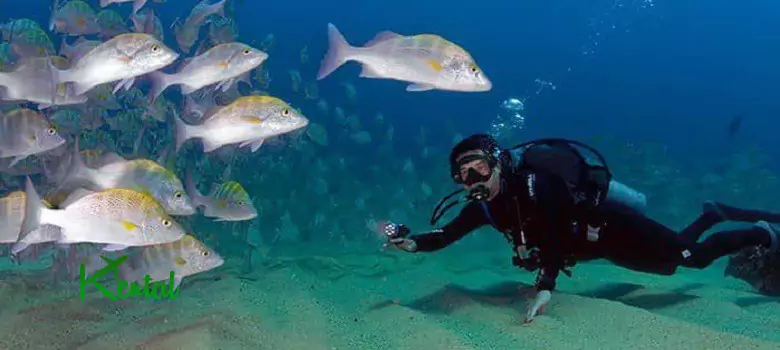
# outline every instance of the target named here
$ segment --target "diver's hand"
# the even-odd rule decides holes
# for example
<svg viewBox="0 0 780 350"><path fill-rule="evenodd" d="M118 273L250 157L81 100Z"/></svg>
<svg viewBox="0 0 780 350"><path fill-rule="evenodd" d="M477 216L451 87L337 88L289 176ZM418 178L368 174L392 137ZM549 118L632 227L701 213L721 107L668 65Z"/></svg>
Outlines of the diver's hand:
<svg viewBox="0 0 780 350"><path fill-rule="evenodd" d="M550 300L551 298L551 292L547 290L540 290L537 294L530 305L529 305L524 323L530 323L534 320L537 315L541 313Z"/></svg>
<svg viewBox="0 0 780 350"><path fill-rule="evenodd" d="M409 252L415 252L417 249L417 244L413 239L407 238L410 233L410 229L402 224L395 224L391 222L378 222L374 230L379 235L387 239L385 246L391 245L399 249Z"/></svg>
<svg viewBox="0 0 780 350"><path fill-rule="evenodd" d="M407 252L415 252L417 249L417 245L415 241L411 239L407 238L396 238L394 239L390 239L389 242L391 244L399 249L403 250Z"/></svg>

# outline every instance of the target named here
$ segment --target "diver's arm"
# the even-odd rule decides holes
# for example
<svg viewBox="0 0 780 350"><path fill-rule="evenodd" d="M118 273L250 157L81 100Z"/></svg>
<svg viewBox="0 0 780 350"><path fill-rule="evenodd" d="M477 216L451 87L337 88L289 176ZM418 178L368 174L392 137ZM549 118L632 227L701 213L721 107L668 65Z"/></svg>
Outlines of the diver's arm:
<svg viewBox="0 0 780 350"><path fill-rule="evenodd" d="M458 216L438 230L423 233L408 237L408 239L413 240L416 246L415 251L429 252L441 249L459 240L467 235L467 234L483 225L487 224L487 220L482 212L475 203L468 203L461 211Z"/></svg>
<svg viewBox="0 0 780 350"><path fill-rule="evenodd" d="M567 186L560 178L542 173L536 173L534 181L534 191L536 198L536 206L535 210L538 217L536 229L543 236L540 248L540 262L541 268L536 280L536 289L542 291L553 291L556 286L556 280L561 270L565 268L565 253L572 235L571 216L573 202Z"/></svg>

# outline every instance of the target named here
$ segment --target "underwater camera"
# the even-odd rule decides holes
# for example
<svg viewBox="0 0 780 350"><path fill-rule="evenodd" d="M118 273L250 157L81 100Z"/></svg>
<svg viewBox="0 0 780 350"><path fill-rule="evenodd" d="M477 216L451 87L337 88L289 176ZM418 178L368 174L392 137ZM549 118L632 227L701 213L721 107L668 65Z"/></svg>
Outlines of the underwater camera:
<svg viewBox="0 0 780 350"><path fill-rule="evenodd" d="M375 231L378 235L385 237L389 240L393 240L407 237L410 233L410 229L404 225L400 224L395 224L391 222L383 222L385 221L377 223Z"/></svg>

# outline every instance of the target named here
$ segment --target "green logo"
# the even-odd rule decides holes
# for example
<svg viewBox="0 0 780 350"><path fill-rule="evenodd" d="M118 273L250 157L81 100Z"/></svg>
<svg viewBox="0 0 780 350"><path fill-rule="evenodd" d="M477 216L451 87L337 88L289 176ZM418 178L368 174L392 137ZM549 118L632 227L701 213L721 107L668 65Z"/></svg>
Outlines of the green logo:
<svg viewBox="0 0 780 350"><path fill-rule="evenodd" d="M124 299L135 296L142 296L147 298L159 300L165 298L174 299L178 296L179 288L175 288L175 279L173 270L170 273L170 278L168 284L163 281L151 282L151 277L147 274L143 280L143 286L136 282L128 283L130 282L118 278L118 272L119 266L127 260L128 256L123 256L113 260L104 256L100 256L107 264L107 266L97 271L87 279L85 271L85 265L81 263L79 276L80 284L80 299L84 301L86 287L91 284L103 293L110 300ZM108 288L96 280L112 270L114 273L116 285L114 289L114 293Z"/></svg>

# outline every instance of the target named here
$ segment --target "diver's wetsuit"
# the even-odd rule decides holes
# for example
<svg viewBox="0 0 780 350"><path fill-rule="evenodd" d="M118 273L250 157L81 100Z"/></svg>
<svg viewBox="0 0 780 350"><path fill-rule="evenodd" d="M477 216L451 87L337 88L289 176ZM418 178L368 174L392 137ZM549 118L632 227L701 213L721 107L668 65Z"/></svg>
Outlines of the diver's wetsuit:
<svg viewBox="0 0 780 350"><path fill-rule="evenodd" d="M481 226L490 225L505 234L515 247L524 243L528 247L538 247L540 271L535 284L539 290L553 290L559 272L567 267L567 262L604 258L620 266L639 271L668 275L673 274L678 266L704 268L720 257L750 246L761 245L768 246L773 242L767 230L757 227L748 229L719 232L709 236L704 242L696 243L703 232L725 219L740 221L780 221L780 215L744 210L721 205L706 211L686 229L678 233L658 222L640 214L612 209L601 206L596 209L582 209L576 206L566 185L559 177L552 174L527 171L505 171L512 167L502 163L501 190L491 201L483 203L473 202L467 204L458 216L439 230L408 237L416 242L417 251L434 251L450 245Z"/></svg>

